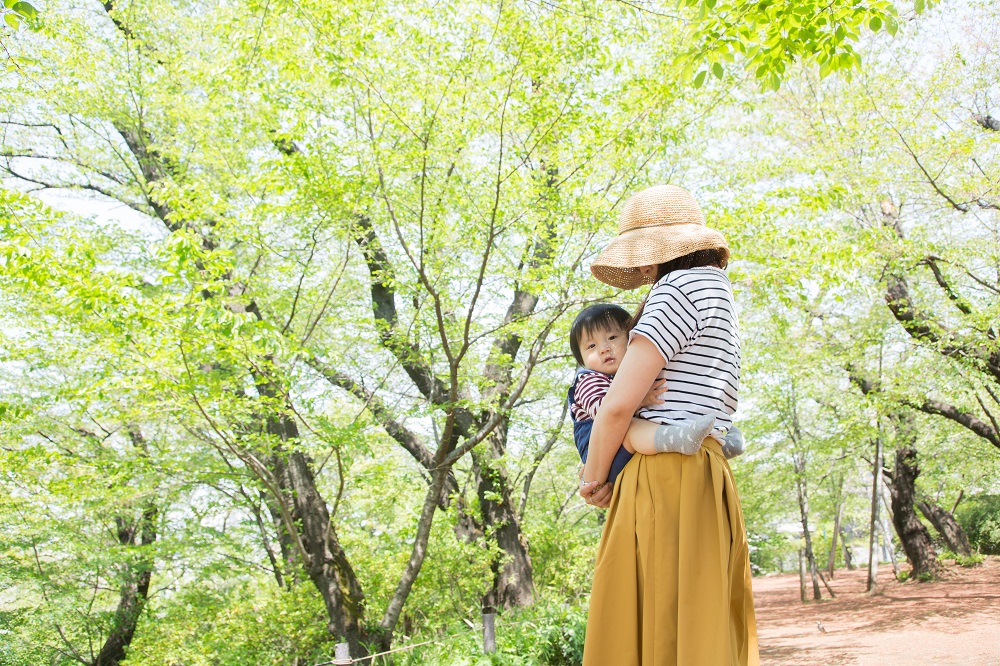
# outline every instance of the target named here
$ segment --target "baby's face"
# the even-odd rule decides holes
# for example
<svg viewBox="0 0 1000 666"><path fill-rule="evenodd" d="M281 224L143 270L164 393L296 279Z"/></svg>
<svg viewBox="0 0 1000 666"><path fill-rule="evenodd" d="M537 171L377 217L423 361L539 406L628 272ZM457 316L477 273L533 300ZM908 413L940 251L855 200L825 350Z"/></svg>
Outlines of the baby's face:
<svg viewBox="0 0 1000 666"><path fill-rule="evenodd" d="M599 328L584 332L580 340L580 349L584 364L587 369L601 372L610 375L616 373L618 369L627 347L627 336L624 330L619 326L614 326L610 328Z"/></svg>

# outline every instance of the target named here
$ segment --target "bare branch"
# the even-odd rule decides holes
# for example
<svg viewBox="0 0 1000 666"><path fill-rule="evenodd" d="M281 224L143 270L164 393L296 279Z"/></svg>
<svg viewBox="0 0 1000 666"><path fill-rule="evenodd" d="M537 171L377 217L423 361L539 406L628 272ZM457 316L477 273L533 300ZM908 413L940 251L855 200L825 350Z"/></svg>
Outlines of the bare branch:
<svg viewBox="0 0 1000 666"><path fill-rule="evenodd" d="M558 438L567 415L569 405L568 401L564 401L561 415L556 425L552 430L549 437L544 445L535 455L529 470L524 481L520 504L518 511L518 515L519 519L523 519L531 484L536 471L544 459L551 450Z"/></svg>
<svg viewBox="0 0 1000 666"><path fill-rule="evenodd" d="M398 317L395 303L394 270L368 218L361 216L357 221L360 232L356 238L370 272L372 309L383 345L399 360L404 370L422 395L434 405L447 404L449 391L428 365L421 360L418 349L398 335ZM470 414L465 414L460 429L464 433L471 429L473 421Z"/></svg>
<svg viewBox="0 0 1000 666"><path fill-rule="evenodd" d="M432 452L423 445L418 436L393 418L392 413L375 393L360 385L350 377L331 368L314 356L309 356L306 360L307 364L333 385L343 389L363 402L390 436L400 444L424 469L431 470L434 466Z"/></svg>
<svg viewBox="0 0 1000 666"><path fill-rule="evenodd" d="M993 427L994 432L1000 433L1000 426L997 421L993 414L990 412L985 403L980 396L976 394L976 399L983 411L989 419Z"/></svg>
<svg viewBox="0 0 1000 666"><path fill-rule="evenodd" d="M945 292L951 301L953 301L958 309L965 314L972 314L970 306L966 300L959 295L947 281L943 273L938 265L940 258L930 254L918 263L929 267L934 275L935 279L938 284Z"/></svg>
<svg viewBox="0 0 1000 666"><path fill-rule="evenodd" d="M545 327L536 339L525 363L525 365L518 383L510 393L503 405L491 414L486 421L473 436L467 439L462 446L448 454L444 461L449 465L454 463L487 437L496 427L509 411L512 405L517 401L527 384L549 333L555 321L553 318Z"/></svg>
<svg viewBox="0 0 1000 666"><path fill-rule="evenodd" d="M26 149L18 151L0 151L0 157L9 158L19 158L45 160L67 163L87 171L91 172L120 185L128 184L119 176L69 156L64 156L50 155L36 151L32 149Z"/></svg>
<svg viewBox="0 0 1000 666"><path fill-rule="evenodd" d="M944 417L961 425L1000 449L1000 432L971 413L963 411L952 405L942 402L927 399L921 403L907 402L908 405L925 413Z"/></svg>

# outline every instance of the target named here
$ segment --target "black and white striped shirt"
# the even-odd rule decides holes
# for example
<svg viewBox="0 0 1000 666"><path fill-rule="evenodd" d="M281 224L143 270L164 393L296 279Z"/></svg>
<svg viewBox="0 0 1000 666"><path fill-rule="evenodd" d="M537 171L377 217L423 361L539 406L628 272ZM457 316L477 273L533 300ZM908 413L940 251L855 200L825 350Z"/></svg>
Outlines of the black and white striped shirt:
<svg viewBox="0 0 1000 666"><path fill-rule="evenodd" d="M724 270L713 267L701 267L692 269L671 271L653 286L639 321L630 334L630 342L635 335L642 335L651 341L664 358L665 366L658 376L666 380L666 392L659 396L665 403L640 409L636 416L655 422L672 425L688 422L699 416L710 414L716 416L716 424L712 434L721 439L732 424L732 416L736 409L740 374L740 347L738 325L731 285Z"/></svg>

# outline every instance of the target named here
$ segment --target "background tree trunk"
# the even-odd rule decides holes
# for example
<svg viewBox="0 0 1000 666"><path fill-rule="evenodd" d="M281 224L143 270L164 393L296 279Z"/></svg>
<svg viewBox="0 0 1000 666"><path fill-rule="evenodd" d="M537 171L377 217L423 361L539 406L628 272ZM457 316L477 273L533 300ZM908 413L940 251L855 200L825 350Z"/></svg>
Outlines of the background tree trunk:
<svg viewBox="0 0 1000 666"><path fill-rule="evenodd" d="M805 549L805 555L812 582L814 600L821 600L822 598L815 557L808 522L808 500L805 476L805 463L804 454L798 452L795 457L796 477L796 485Z"/></svg>
<svg viewBox="0 0 1000 666"><path fill-rule="evenodd" d="M491 612L529 605L533 600L533 582L531 562L528 552L526 539L522 535L506 468L501 463L504 455L507 424L503 422L487 440L487 451L473 451L473 460L478 479L477 491L479 498L482 521L493 541L497 544L499 551L491 563L493 574L493 583L482 599L483 612Z"/></svg>
<svg viewBox="0 0 1000 666"><path fill-rule="evenodd" d="M876 448L873 464L871 512L869 526L869 558L866 592L873 594L877 588L877 577L879 556L878 551L879 509L881 504L879 496L879 487L881 482L882 466L882 454L883 448L881 431L875 440Z"/></svg>
<svg viewBox="0 0 1000 666"><path fill-rule="evenodd" d="M972 549L968 538L961 525L957 522L952 514L941 507L928 501L916 503L918 507L923 514L932 524L944 540L949 550L958 555L968 557L972 555Z"/></svg>
<svg viewBox="0 0 1000 666"><path fill-rule="evenodd" d="M837 495L834 524L831 536L831 543L827 569L829 578L833 580L836 558L838 537L841 529L841 522L844 505L843 496L843 478L841 477L839 481Z"/></svg>
<svg viewBox="0 0 1000 666"><path fill-rule="evenodd" d="M929 534L918 518L914 509L915 481L919 473L916 450L908 447L902 447L896 450L893 478L890 487L892 499L893 522L905 553L913 569L912 576L917 577L936 574L939 568L936 553Z"/></svg>
<svg viewBox="0 0 1000 666"><path fill-rule="evenodd" d="M852 548L849 543L844 525L842 523L841 528L841 541L844 557L845 567L849 570L853 570L857 567L855 567Z"/></svg>
<svg viewBox="0 0 1000 666"><path fill-rule="evenodd" d="M126 648L130 645L147 598L154 564L151 556L145 555L137 561L126 565L124 575L124 580L120 588L120 600L114 615L112 630L93 662L91 666L116 666L126 658ZM148 501L138 521L120 517L116 518L118 541L123 546L150 546L156 541L156 523L159 514L158 509L152 501Z"/></svg>

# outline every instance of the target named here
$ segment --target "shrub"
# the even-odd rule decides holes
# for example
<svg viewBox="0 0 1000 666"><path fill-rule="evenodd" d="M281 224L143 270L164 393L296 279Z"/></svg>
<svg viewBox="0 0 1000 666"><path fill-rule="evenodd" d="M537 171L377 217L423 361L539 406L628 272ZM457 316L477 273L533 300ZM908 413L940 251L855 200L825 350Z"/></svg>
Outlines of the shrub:
<svg viewBox="0 0 1000 666"><path fill-rule="evenodd" d="M962 556L957 556L955 559L957 564L963 567L974 567L980 565L985 559L983 555L976 553L968 557Z"/></svg>
<svg viewBox="0 0 1000 666"><path fill-rule="evenodd" d="M971 498L958 508L956 512L956 518L968 535L971 544L979 553L1000 555L1000 495L983 494Z"/></svg>
<svg viewBox="0 0 1000 666"><path fill-rule="evenodd" d="M781 571L782 567L781 563L786 556L793 553L795 549L790 540L783 534L774 529L765 528L766 531L747 531L751 571L753 575L759 575L770 572Z"/></svg>
<svg viewBox="0 0 1000 666"><path fill-rule="evenodd" d="M572 603L542 597L532 607L511 610L499 615L496 620L497 653L483 656L481 628L477 621L469 631L462 625L457 625L442 633L442 640L436 645L401 653L396 663L402 666L433 664L444 666L579 666L582 662L587 613L585 599ZM411 642L418 642L426 638L414 636Z"/></svg>

